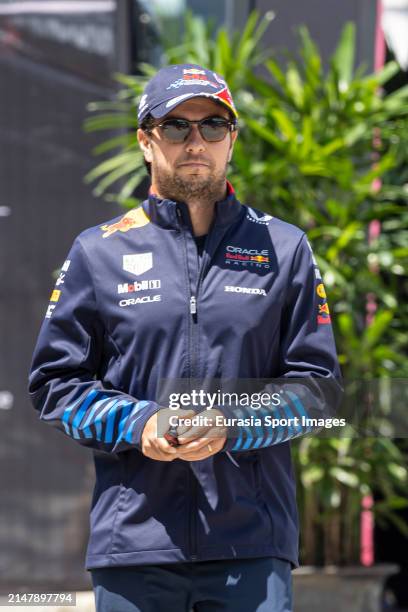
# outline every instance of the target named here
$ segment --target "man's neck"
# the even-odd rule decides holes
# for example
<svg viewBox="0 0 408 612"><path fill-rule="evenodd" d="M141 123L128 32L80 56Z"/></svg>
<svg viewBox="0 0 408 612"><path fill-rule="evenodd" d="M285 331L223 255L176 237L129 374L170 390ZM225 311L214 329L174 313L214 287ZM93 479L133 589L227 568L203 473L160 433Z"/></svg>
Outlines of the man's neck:
<svg viewBox="0 0 408 612"><path fill-rule="evenodd" d="M215 202L210 202L202 198L200 199L189 200L186 204L189 210L190 217L194 235L199 236L205 235L208 233L215 214ZM158 197L162 199L166 199L158 192L158 190L153 183L150 191ZM226 197L226 188L223 194L222 192L216 201L220 201Z"/></svg>
<svg viewBox="0 0 408 612"><path fill-rule="evenodd" d="M215 203L204 203L200 201L187 202L194 235L197 236L207 235L214 217L214 211Z"/></svg>

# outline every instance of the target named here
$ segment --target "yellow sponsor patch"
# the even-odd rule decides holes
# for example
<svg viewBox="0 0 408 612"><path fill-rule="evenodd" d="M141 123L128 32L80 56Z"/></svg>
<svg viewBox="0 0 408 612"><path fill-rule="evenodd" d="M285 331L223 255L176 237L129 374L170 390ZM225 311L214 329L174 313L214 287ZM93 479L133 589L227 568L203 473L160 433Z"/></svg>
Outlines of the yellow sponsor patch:
<svg viewBox="0 0 408 612"><path fill-rule="evenodd" d="M52 295L51 293L50 301L53 302L58 302L58 301L60 297L61 291L59 290L53 290Z"/></svg>
<svg viewBox="0 0 408 612"><path fill-rule="evenodd" d="M122 232L126 232L132 229L142 227L149 223L149 219L142 207L138 207L137 209L134 209L128 212L115 223L108 225L104 225L100 228L105 231L101 237L106 238L118 231Z"/></svg>
<svg viewBox="0 0 408 612"><path fill-rule="evenodd" d="M327 297L326 294L324 286L321 282L317 287L316 290L317 293L319 297L324 299Z"/></svg>

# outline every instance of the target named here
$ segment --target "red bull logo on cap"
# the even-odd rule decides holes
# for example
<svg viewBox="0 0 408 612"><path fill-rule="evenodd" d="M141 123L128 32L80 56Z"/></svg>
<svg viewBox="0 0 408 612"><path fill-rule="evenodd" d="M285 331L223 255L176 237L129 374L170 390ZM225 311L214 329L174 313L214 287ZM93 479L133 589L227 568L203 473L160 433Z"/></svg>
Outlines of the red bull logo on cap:
<svg viewBox="0 0 408 612"><path fill-rule="evenodd" d="M204 70L200 70L192 68L190 69L184 69L183 71L184 79L190 79L188 78L195 79L200 79L209 80Z"/></svg>
<svg viewBox="0 0 408 612"><path fill-rule="evenodd" d="M204 75L206 74L205 70L198 69L194 68L190 68L188 69L183 69L183 73L186 74Z"/></svg>

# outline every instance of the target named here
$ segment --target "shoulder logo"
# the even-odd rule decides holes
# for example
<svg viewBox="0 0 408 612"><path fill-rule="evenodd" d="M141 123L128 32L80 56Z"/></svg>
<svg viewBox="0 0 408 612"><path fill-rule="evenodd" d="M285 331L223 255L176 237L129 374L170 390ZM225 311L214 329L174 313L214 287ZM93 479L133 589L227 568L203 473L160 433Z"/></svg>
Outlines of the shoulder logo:
<svg viewBox="0 0 408 612"><path fill-rule="evenodd" d="M149 223L149 219L146 214L142 207L139 207L130 211L123 216L115 223L108 225L104 225L100 228L105 231L101 237L106 238L118 231L122 232L126 232L132 229L142 227Z"/></svg>
<svg viewBox="0 0 408 612"><path fill-rule="evenodd" d="M153 262L152 251L147 253L143 253L123 255L123 269L137 276L141 275L153 268Z"/></svg>
<svg viewBox="0 0 408 612"><path fill-rule="evenodd" d="M261 225L268 225L270 221L273 217L271 215L267 214L263 215L264 216L258 217L258 216L254 210L250 207L248 207L247 218L249 221L254 222Z"/></svg>
<svg viewBox="0 0 408 612"><path fill-rule="evenodd" d="M313 251L311 245L307 239L306 238L306 242L311 254L312 260L314 267L315 278L318 280L322 280L322 278L316 259L313 253ZM324 285L319 285L319 287L323 286Z"/></svg>

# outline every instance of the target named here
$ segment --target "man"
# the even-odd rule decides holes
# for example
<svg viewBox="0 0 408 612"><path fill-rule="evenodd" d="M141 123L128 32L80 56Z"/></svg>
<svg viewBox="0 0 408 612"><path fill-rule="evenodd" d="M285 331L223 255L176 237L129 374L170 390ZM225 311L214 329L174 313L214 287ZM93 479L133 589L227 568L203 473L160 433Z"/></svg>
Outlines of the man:
<svg viewBox="0 0 408 612"><path fill-rule="evenodd" d="M95 452L96 484L92 505L87 567L92 573L98 612L116 611L239 612L292 610L291 569L298 565L298 524L289 439L311 430L301 425L274 427L237 427L231 432L225 424L217 425L215 416L235 415L234 408L215 403L209 421L194 425L180 418L175 423L168 404L158 403L160 381L207 379L301 379L293 388L282 385L279 416L303 416L323 407L328 396L314 386L317 379L333 382L339 373L324 286L303 230L239 203L225 175L237 136L237 113L225 81L211 70L188 64L165 67L150 81L140 102L138 139L152 178L150 196L140 207L107 224L83 232L74 243L53 292L34 355L29 389L40 416ZM252 406L238 409L241 416L250 415Z"/></svg>

